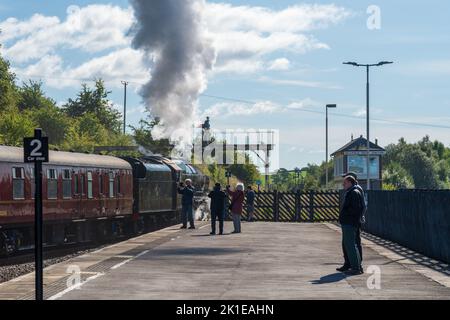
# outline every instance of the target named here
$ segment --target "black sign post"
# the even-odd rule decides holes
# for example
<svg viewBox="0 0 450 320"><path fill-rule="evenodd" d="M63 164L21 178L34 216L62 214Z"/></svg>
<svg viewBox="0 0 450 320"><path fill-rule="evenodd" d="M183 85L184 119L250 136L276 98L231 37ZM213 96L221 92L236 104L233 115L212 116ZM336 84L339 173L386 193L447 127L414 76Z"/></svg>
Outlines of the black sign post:
<svg viewBox="0 0 450 320"><path fill-rule="evenodd" d="M35 183L35 294L36 300L43 300L43 219L42 194L42 162L49 162L48 141L48 137L42 137L42 129L35 129L35 133L34 137L28 138L24 138L24 162L29 163L34 161L35 167L34 171Z"/></svg>

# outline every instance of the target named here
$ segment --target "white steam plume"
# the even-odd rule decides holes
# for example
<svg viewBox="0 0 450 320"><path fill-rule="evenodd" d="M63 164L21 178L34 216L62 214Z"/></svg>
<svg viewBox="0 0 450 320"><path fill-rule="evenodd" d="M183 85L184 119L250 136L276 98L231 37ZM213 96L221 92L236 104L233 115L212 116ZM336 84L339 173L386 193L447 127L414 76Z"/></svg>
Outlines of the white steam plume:
<svg viewBox="0 0 450 320"><path fill-rule="evenodd" d="M169 138L173 141L181 140L181 144L191 144L192 126L195 118L199 94L205 90L207 85L207 71L213 68L216 58L216 52L211 41L208 39L202 19L205 4L205 0L130 0L133 7L136 20L133 30L134 31L133 48L144 50L148 67L152 69L152 79L143 86L140 93L147 107L153 116L161 119L161 126L155 128L153 132L156 138Z"/></svg>

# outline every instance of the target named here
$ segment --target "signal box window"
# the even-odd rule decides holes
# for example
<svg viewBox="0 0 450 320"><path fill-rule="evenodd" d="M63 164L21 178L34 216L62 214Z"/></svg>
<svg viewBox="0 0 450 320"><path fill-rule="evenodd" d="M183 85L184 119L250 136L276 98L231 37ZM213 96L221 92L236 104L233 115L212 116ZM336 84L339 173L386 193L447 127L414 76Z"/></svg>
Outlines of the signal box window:
<svg viewBox="0 0 450 320"><path fill-rule="evenodd" d="M57 178L56 169L47 169L47 191L48 199L57 199Z"/></svg>
<svg viewBox="0 0 450 320"><path fill-rule="evenodd" d="M24 185L25 181L24 176L24 168L16 167L15 166L12 170L13 184L13 199L24 199Z"/></svg>

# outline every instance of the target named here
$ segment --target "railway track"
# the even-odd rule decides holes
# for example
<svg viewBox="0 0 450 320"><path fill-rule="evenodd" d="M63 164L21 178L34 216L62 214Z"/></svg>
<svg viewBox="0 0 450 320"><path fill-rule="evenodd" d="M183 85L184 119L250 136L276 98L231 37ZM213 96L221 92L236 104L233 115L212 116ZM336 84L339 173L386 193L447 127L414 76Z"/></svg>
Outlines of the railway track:
<svg viewBox="0 0 450 320"><path fill-rule="evenodd" d="M62 246L50 246L44 247L43 253L44 255L44 267L48 266L70 259L74 257L94 251L115 243L125 240L130 237L120 237L109 241L81 243L81 244L74 243L66 244ZM20 276L34 271L35 263L34 248L27 248L29 249L24 249L12 255L3 257L0 258L0 283L5 282Z"/></svg>

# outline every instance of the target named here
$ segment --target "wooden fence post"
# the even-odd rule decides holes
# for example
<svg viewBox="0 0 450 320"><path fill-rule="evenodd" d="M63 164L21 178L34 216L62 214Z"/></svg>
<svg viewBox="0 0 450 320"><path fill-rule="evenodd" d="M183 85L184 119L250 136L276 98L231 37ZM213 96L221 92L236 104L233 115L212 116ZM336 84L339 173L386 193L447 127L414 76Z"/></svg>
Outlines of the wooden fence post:
<svg viewBox="0 0 450 320"><path fill-rule="evenodd" d="M310 222L314 222L314 192L312 189L309 194L309 220Z"/></svg>
<svg viewBox="0 0 450 320"><path fill-rule="evenodd" d="M276 190L274 190L273 195L274 200L273 203L274 209L273 207L274 215L274 221L277 222L278 222L279 218L279 214L278 209L279 209L278 198L278 191Z"/></svg>
<svg viewBox="0 0 450 320"><path fill-rule="evenodd" d="M295 216L294 221L297 222L299 221L301 209L300 208L300 196L301 198L300 190L297 190L295 196Z"/></svg>

